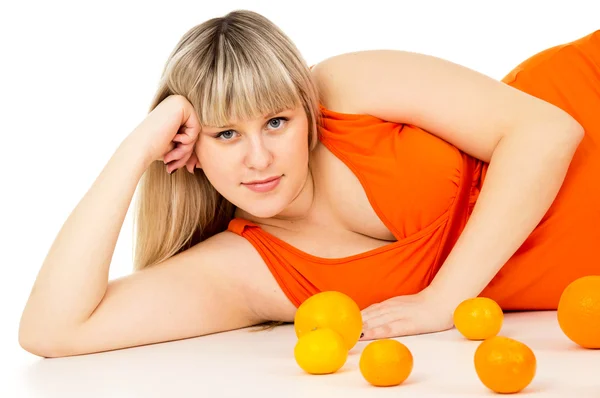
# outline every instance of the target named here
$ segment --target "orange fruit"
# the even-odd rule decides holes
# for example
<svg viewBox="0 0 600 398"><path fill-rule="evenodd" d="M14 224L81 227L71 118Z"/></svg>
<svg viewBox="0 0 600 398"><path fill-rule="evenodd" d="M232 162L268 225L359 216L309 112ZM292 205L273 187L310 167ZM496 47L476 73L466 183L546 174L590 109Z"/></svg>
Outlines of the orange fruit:
<svg viewBox="0 0 600 398"><path fill-rule="evenodd" d="M359 362L359 368L362 375L371 385L384 387L398 385L406 380L412 371L413 367L413 357L411 351L403 344L396 340L390 339L384 339L370 342L363 350Z"/></svg>
<svg viewBox="0 0 600 398"><path fill-rule="evenodd" d="M483 340L497 335L501 329L503 323L504 315L502 309L494 300L483 297L478 297L465 300L458 305L454 312L453 317L454 324L458 331L465 337L470 340Z"/></svg>
<svg viewBox="0 0 600 398"><path fill-rule="evenodd" d="M513 339L501 336L495 336L482 342L475 351L474 360L475 369L479 378L484 385L493 391L499 393L515 393L523 389L528 386L535 376L537 363L536 358L533 352L528 346L523 343Z"/></svg>
<svg viewBox="0 0 600 398"><path fill-rule="evenodd" d="M330 328L339 334L344 341L348 350L354 347L359 340L362 329L362 314L357 304L348 296L342 293L334 291L324 291L316 294L310 297L301 304L296 312L294 320L295 331L298 338L311 331L321 328Z"/></svg>
<svg viewBox="0 0 600 398"><path fill-rule="evenodd" d="M322 328L307 333L298 339L294 350L294 354L296 361L301 368L308 373L313 374L326 374L333 373L340 369L346 362L348 355L348 351L345 343L340 335L334 331L328 328Z"/></svg>
<svg viewBox="0 0 600 398"><path fill-rule="evenodd" d="M557 316L559 325L565 335L571 340L577 344L585 348L600 348L600 276L590 276L582 277L570 283L565 289L561 295L557 309Z"/></svg>

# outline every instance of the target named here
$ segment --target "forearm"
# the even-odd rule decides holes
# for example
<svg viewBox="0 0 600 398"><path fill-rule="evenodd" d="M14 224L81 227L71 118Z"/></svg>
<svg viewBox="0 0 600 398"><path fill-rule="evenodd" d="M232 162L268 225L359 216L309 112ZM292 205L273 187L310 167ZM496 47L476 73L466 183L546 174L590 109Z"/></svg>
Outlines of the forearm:
<svg viewBox="0 0 600 398"><path fill-rule="evenodd" d="M556 127L541 126L534 129L524 129L505 136L498 144L492 156L484 184L470 218L457 242L427 290L435 292L451 305L456 305L464 299L477 296L518 249L539 223L550 207L557 195L566 175L568 168L582 135L579 127L568 127L558 132Z"/></svg>
<svg viewBox="0 0 600 398"><path fill-rule="evenodd" d="M53 332L59 333L84 321L90 315L101 300L106 291L110 263L123 222L139 180L147 166L147 161L140 156L140 152L131 136L120 145L92 185L64 223L53 243L38 274L21 319L21 334L46 332L49 337Z"/></svg>

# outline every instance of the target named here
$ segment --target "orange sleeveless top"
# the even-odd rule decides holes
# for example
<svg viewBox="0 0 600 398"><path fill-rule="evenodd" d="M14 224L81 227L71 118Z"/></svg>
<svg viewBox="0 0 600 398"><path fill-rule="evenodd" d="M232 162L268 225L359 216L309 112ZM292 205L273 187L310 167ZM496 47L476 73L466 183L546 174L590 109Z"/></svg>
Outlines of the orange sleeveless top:
<svg viewBox="0 0 600 398"><path fill-rule="evenodd" d="M462 153L446 142L416 127L386 121L367 115L342 114L327 109L320 105L323 119L319 140L352 170L362 185L375 212L396 238L396 242L356 255L336 259L320 258L301 251L265 231L255 224L243 219L233 219L228 228L249 240L257 249L287 296L297 306L311 295L323 290L337 290L352 296L361 308L393 296L418 292L428 284L456 240L477 197L483 163Z"/></svg>
<svg viewBox="0 0 600 398"><path fill-rule="evenodd" d="M395 296L417 293L429 284L449 253L467 222L485 179L488 164L469 156L450 144L416 126L391 122L368 115L335 112L320 105L323 118L319 131L319 140L354 173L362 185L375 212L398 241L370 251L342 258L320 258L299 250L247 220L234 218L227 229L248 240L260 254L286 296L296 307L313 294L329 290L341 291L354 299L361 309ZM600 161L589 158L591 151L600 160L600 121L592 109L600 110L600 38L597 32L575 42L549 49L530 58L505 78L504 82L556 104L571 113L586 128L586 137L580 146L561 192L554 204L536 230L480 295L494 298L504 309L554 309L564 287L578 276L600 272L600 175ZM579 68L587 68L588 74L571 73ZM597 63L590 65L588 56L591 52ZM580 195L587 195L588 200L579 199ZM595 178L595 188L588 185Z"/></svg>

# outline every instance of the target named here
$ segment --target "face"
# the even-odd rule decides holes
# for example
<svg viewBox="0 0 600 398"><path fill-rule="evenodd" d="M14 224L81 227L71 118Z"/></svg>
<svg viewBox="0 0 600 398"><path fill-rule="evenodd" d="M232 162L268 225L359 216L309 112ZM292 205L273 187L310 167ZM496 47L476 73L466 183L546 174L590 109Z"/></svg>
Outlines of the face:
<svg viewBox="0 0 600 398"><path fill-rule="evenodd" d="M308 146L308 120L303 107L299 107L250 120L232 121L226 127L203 126L195 149L200 165L208 179L218 192L238 208L259 218L270 218L282 213L302 192L307 182L309 153ZM253 181L269 179L278 176L278 181L261 185L251 185Z"/></svg>

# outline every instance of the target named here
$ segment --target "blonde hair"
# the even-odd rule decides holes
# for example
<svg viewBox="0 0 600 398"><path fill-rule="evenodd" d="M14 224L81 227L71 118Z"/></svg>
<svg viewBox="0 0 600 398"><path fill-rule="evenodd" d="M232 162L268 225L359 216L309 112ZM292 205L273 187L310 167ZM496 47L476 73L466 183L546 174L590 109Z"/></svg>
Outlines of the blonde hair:
<svg viewBox="0 0 600 398"><path fill-rule="evenodd" d="M318 94L308 66L291 40L267 18L253 11L235 10L222 17L210 19L186 32L168 57L150 111L170 95L184 95L196 110L200 124L215 126L227 125L230 121L253 118L292 107L303 106L308 119L308 147L310 151L316 146L319 121ZM135 205L134 222L134 271L156 264L226 229L234 215L235 207L212 186L201 169L196 169L194 176L182 168L169 175L162 161L155 161L145 172L141 179Z"/></svg>

